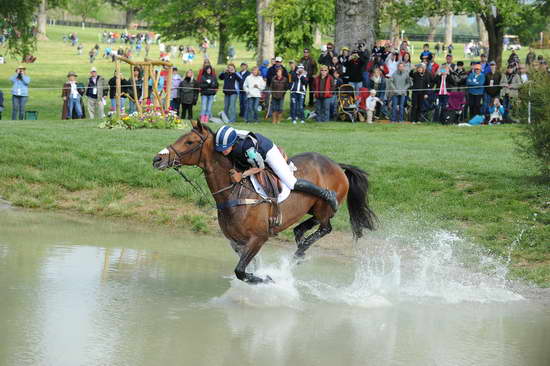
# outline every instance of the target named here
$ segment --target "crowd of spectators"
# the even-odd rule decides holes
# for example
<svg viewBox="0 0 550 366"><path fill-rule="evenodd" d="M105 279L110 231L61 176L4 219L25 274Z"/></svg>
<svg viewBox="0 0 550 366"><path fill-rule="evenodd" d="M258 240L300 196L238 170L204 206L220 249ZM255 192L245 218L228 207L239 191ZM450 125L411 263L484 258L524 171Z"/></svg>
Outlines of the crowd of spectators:
<svg viewBox="0 0 550 366"><path fill-rule="evenodd" d="M378 118L395 122L410 121L414 123L429 121L445 123L457 123L479 117L486 122L513 122L512 112L517 101L519 88L529 80L529 73L535 70L549 70L545 59L530 49L523 64L514 50L504 64L503 70L499 71L496 62L488 59L485 53L481 53L478 60L456 61L450 52L442 64L435 63L435 56L427 43L413 61L408 42L404 41L397 47L379 41L371 50L359 43L353 51L345 47L338 52L332 43L323 46L321 54L315 58L307 48L299 60L286 63L279 56L251 68L244 62L238 67L231 62L219 75L207 57L198 73L188 69L182 77L174 67L171 80L167 81L168 73L166 68L154 70L161 75L157 78L163 98L170 98L170 107L184 118L193 119L193 107L201 100L199 119L207 123L212 117L212 107L219 90L224 94L224 108L220 116L222 121L232 123L241 119L247 122L259 122L261 111L276 124L282 122L286 95L289 95L290 119L292 123L304 123L308 118L324 122L342 117L338 112L341 89L350 84L358 108L368 123ZM92 67L87 85L79 84L76 73L70 73L62 89L63 107L62 118L84 118L86 109L90 118L104 117L104 107L110 98L110 111L115 112L116 76L105 81ZM13 119L23 119L28 95L29 77L24 66L19 66L11 78L12 84ZM143 100L143 71L135 67L134 72L138 93L134 95L131 76L127 80L121 75L122 96L119 113L132 113L136 111L136 101ZM135 35L102 32L102 40L109 44L118 42L134 45L158 41L157 37L144 32ZM101 48L96 44L89 53L91 64ZM76 32L65 37L71 44L78 45ZM191 52L190 46L181 46L175 49L182 55ZM166 84L171 81L171 95L166 95ZM161 54L173 51L160 47ZM117 55L126 56L120 47ZM152 79L147 88L152 89ZM438 44L440 53L443 46ZM87 100L85 109L84 96Z"/></svg>

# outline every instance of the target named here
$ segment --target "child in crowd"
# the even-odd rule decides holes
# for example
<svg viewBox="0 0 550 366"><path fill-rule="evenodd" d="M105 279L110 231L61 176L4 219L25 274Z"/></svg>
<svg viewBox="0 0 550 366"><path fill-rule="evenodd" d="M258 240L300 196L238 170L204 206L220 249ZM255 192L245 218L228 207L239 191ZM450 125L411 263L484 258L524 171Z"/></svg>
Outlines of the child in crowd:
<svg viewBox="0 0 550 366"><path fill-rule="evenodd" d="M504 108L501 104L499 98L494 98L492 104L489 108L489 124L499 124L503 122L503 117L505 113L505 109Z"/></svg>
<svg viewBox="0 0 550 366"><path fill-rule="evenodd" d="M376 96L376 92L375 88L370 90L370 95L367 99L366 103L367 113L367 123L371 124L373 119L374 114L376 110L376 104L378 103L382 104L382 100L381 100L377 97Z"/></svg>

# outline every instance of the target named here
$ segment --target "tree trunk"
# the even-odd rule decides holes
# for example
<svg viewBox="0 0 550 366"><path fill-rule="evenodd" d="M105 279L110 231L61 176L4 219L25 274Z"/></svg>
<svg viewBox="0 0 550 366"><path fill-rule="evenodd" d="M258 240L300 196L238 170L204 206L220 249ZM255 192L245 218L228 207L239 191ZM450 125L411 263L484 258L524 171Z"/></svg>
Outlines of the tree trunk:
<svg viewBox="0 0 550 366"><path fill-rule="evenodd" d="M275 51L275 26L272 17L262 15L270 5L273 0L257 0L257 12L258 34L257 61L260 65L264 60L268 60L274 57Z"/></svg>
<svg viewBox="0 0 550 366"><path fill-rule="evenodd" d="M484 20L478 15L476 15L476 19L480 40L481 44L486 46L489 45L489 39L487 27Z"/></svg>
<svg viewBox="0 0 550 366"><path fill-rule="evenodd" d="M429 17L428 19L430 30L427 41L430 42L434 42L436 33L437 31L437 27L441 21L443 17L436 16L434 17Z"/></svg>
<svg viewBox="0 0 550 366"><path fill-rule="evenodd" d="M450 13L446 15L445 20L445 45L449 45L453 43L453 15L454 14Z"/></svg>
<svg viewBox="0 0 550 366"><path fill-rule="evenodd" d="M137 10L133 9L126 9L125 16L125 27L128 29L132 29L132 23L134 20L136 13L137 15Z"/></svg>
<svg viewBox="0 0 550 366"><path fill-rule="evenodd" d="M39 7L38 16L37 15L38 28L37 39L40 40L48 40L48 38L46 34L47 18L47 0L41 0Z"/></svg>
<svg viewBox="0 0 550 366"><path fill-rule="evenodd" d="M366 44L366 48L370 50L373 46L376 40L375 28L378 21L379 11L379 4L377 0L336 0L336 12L335 43L337 51L346 46L352 49L357 49L357 43L362 42Z"/></svg>
<svg viewBox="0 0 550 366"><path fill-rule="evenodd" d="M504 34L504 28L502 25L502 20L497 10L497 17L495 17L491 14L485 14L481 15L481 19L482 19L488 34L488 42L489 48L488 61L495 61L497 65L497 69L501 69L502 61L503 44Z"/></svg>
<svg viewBox="0 0 550 366"><path fill-rule="evenodd" d="M219 27L219 44L218 57L217 64L221 65L227 63L227 57L229 41L229 38L226 24L222 22L220 22Z"/></svg>
<svg viewBox="0 0 550 366"><path fill-rule="evenodd" d="M314 40L314 46L316 47L320 47L322 44L322 33L319 27L317 26L315 27Z"/></svg>

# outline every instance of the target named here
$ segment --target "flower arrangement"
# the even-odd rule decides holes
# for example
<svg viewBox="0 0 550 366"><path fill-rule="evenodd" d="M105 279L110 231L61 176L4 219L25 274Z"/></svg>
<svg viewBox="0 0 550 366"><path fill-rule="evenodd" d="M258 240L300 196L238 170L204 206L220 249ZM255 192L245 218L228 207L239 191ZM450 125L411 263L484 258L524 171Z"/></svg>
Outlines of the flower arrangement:
<svg viewBox="0 0 550 366"><path fill-rule="evenodd" d="M186 125L182 119L178 117L176 112L171 110L163 114L161 111L147 108L141 115L137 112L129 114L122 114L117 116L115 113L108 115L98 126L99 128L112 129L138 129L142 128L163 129L181 129L186 127Z"/></svg>

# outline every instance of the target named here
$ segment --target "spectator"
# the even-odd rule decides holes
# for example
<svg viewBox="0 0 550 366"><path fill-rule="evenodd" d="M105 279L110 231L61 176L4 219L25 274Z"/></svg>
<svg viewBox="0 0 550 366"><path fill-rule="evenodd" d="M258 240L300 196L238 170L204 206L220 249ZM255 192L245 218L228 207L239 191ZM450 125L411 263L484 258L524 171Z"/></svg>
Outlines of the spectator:
<svg viewBox="0 0 550 366"><path fill-rule="evenodd" d="M342 75L344 71L344 67L340 62L338 57L333 57L332 61L329 67L329 73L332 77L334 73L334 72L338 72L340 76L341 75Z"/></svg>
<svg viewBox="0 0 550 366"><path fill-rule="evenodd" d="M338 57L340 64L344 65L349 59L350 55L350 51L348 47L342 47L341 52L341 53Z"/></svg>
<svg viewBox="0 0 550 366"><path fill-rule="evenodd" d="M239 85L239 78L236 72L236 68L234 64L230 63L225 71L220 74L219 78L224 81L223 89L224 97L224 111L228 118L229 123L233 123L236 122L236 102L240 92Z"/></svg>
<svg viewBox="0 0 550 366"><path fill-rule="evenodd" d="M198 98L198 84L194 77L194 73L192 70L188 70L184 78L181 82L178 91L180 99L182 105L181 112L181 118L186 118L186 114L189 120L193 120L193 106L196 105Z"/></svg>
<svg viewBox="0 0 550 366"><path fill-rule="evenodd" d="M423 56L422 61L424 63L426 71L427 72L431 73L433 77L435 77L439 68L439 65L433 61L433 57L428 55L429 56Z"/></svg>
<svg viewBox="0 0 550 366"><path fill-rule="evenodd" d="M307 74L303 65L301 63L297 68L296 72L291 74L291 80L290 89L291 93L290 110L291 119L293 124L296 124L297 119L300 118L302 124L304 122L304 103L307 85L309 85Z"/></svg>
<svg viewBox="0 0 550 366"><path fill-rule="evenodd" d="M443 66L439 71L434 83L435 85L437 96L437 103L435 112L433 120L443 123L444 113L447 107L450 92L449 88L453 85L452 77L450 76L451 70L446 67L448 66Z"/></svg>
<svg viewBox="0 0 550 366"><path fill-rule="evenodd" d="M322 65L329 66L333 57L337 55L334 50L334 46L333 44L329 42L326 46L326 50L322 52L318 59L318 63Z"/></svg>
<svg viewBox="0 0 550 366"><path fill-rule="evenodd" d="M107 91L104 78L97 74L97 69L93 66L90 71L90 76L86 90L87 101L88 111L90 119L94 119L96 115L100 118L104 118L104 108L105 102L104 97Z"/></svg>
<svg viewBox="0 0 550 366"><path fill-rule="evenodd" d="M21 120L25 119L25 108L28 98L28 87L30 83L30 77L25 74L27 69L23 66L19 66L15 71L16 73L9 79L12 83L12 104L13 108L12 113L12 119L17 121L17 119Z"/></svg>
<svg viewBox="0 0 550 366"><path fill-rule="evenodd" d="M249 75L250 75L250 71L248 69L248 65L244 62L240 65L241 69L240 71L236 73L238 78L239 86L239 106L240 104L239 115L242 119L243 118L245 117L246 107L246 93L244 90L244 82Z"/></svg>
<svg viewBox="0 0 550 366"><path fill-rule="evenodd" d="M136 105L140 102L142 98L143 88L143 81L142 70L138 67L133 67L133 78L130 80L132 87L129 88L129 99L129 114L135 113L137 109ZM136 94L135 92L133 87L135 81Z"/></svg>
<svg viewBox="0 0 550 366"><path fill-rule="evenodd" d="M436 57L439 57L440 51L442 48L439 42L437 43L436 44L434 48L436 53Z"/></svg>
<svg viewBox="0 0 550 366"><path fill-rule="evenodd" d="M247 94L247 110L245 118L247 123L257 122L258 116L257 114L258 110L260 97L262 92L265 88L265 83L264 79L260 74L259 67L254 67L251 74L246 79L244 83L244 89Z"/></svg>
<svg viewBox="0 0 550 366"><path fill-rule="evenodd" d="M117 112L121 114L124 113L126 100L126 96L128 92L128 88L130 85L124 77L122 73L119 73L120 81L120 108ZM110 109L112 113L116 113L116 94L117 96L116 87L116 70L114 76L108 81L109 89L109 95L111 103L111 109Z"/></svg>
<svg viewBox="0 0 550 366"><path fill-rule="evenodd" d="M318 122L327 122L329 118L330 110L330 104L331 98L334 92L334 81L333 77L329 75L327 66L323 64L320 68L320 74L314 78L314 93L316 100L316 113Z"/></svg>
<svg viewBox="0 0 550 366"><path fill-rule="evenodd" d="M440 65L440 69L444 68L446 69L448 74L450 74L456 71L456 64L453 63L453 55L451 54L447 54L446 58L446 62Z"/></svg>
<svg viewBox="0 0 550 366"><path fill-rule="evenodd" d="M218 88L218 84L216 76L212 66L208 65L203 69L203 73L199 81L199 85L201 96L201 110L200 121L204 123L208 122L212 114L212 105Z"/></svg>
<svg viewBox="0 0 550 366"><path fill-rule="evenodd" d="M501 81L502 77L501 72L497 71L497 67L496 62L492 61L491 60L490 64L490 72L485 75L485 87L486 85L484 96L484 107L483 112L488 113L488 110L491 103L495 98L500 97L501 89Z"/></svg>
<svg viewBox="0 0 550 366"><path fill-rule="evenodd" d="M526 66L523 64L519 64L518 71L518 73L521 79L522 83L527 83L525 82L529 81L529 78Z"/></svg>
<svg viewBox="0 0 550 366"><path fill-rule="evenodd" d="M309 48L305 48L303 51L303 56L300 60L300 62L304 67L305 72L309 75L316 75L318 71L318 66L316 61L311 57ZM308 85L309 95L309 105L311 108L314 104L313 85L313 78L311 78Z"/></svg>
<svg viewBox="0 0 550 366"><path fill-rule="evenodd" d="M532 62L536 60L536 55L534 52L532 47L529 47L529 51L526 56L526 60L525 61L526 65L530 66Z"/></svg>
<svg viewBox="0 0 550 366"><path fill-rule="evenodd" d="M404 71L408 73L412 70L411 58L410 53L406 52L401 56L401 62L404 66Z"/></svg>
<svg viewBox="0 0 550 366"><path fill-rule="evenodd" d="M267 76L269 67L269 62L268 60L264 60L262 64L259 68L259 71L261 75L264 79L267 79Z"/></svg>
<svg viewBox="0 0 550 366"><path fill-rule="evenodd" d="M367 119L367 123L372 124L373 122L373 117L377 108L377 104L381 104L384 102L376 96L377 91L374 88L369 91L369 96L366 101Z"/></svg>
<svg viewBox="0 0 550 366"><path fill-rule="evenodd" d="M481 70L483 74L486 74L490 72L491 70L489 62L488 63L486 54L481 54L480 59Z"/></svg>
<svg viewBox="0 0 550 366"><path fill-rule="evenodd" d="M0 55L0 64L5 64L5 57L4 59L3 55Z"/></svg>
<svg viewBox="0 0 550 366"><path fill-rule="evenodd" d="M455 71L451 73L451 77L453 81L453 85L456 89L458 91L462 91L466 85L468 74L465 70L463 61L458 61L456 67Z"/></svg>
<svg viewBox="0 0 550 366"><path fill-rule="evenodd" d="M84 47L83 44L79 43L77 47L77 53L80 57L82 55L82 51Z"/></svg>
<svg viewBox="0 0 550 366"><path fill-rule="evenodd" d="M467 79L468 93L468 103L470 114L470 118L481 114L481 108L484 91L483 87L485 83L485 76L482 72L481 65L479 64L475 64L472 73L470 73Z"/></svg>
<svg viewBox="0 0 550 366"><path fill-rule="evenodd" d="M433 82L433 78L430 72L426 72L425 64L421 63L416 66L416 70L409 72L412 80L412 86L411 115L411 122L415 123L420 121L421 114L423 108L424 100L428 98L427 90L432 88Z"/></svg>
<svg viewBox="0 0 550 366"><path fill-rule="evenodd" d="M178 68L173 66L172 71L173 69L172 78L172 84L170 94L170 109L174 111L179 115L179 108L181 103L179 97L178 93L178 89L182 80L181 76L178 72Z"/></svg>
<svg viewBox="0 0 550 366"><path fill-rule="evenodd" d="M517 68L519 66L520 62L519 56L517 55L515 50L512 50L512 52L508 59L508 63L509 65L511 64L515 67Z"/></svg>
<svg viewBox="0 0 550 366"><path fill-rule="evenodd" d="M433 56L432 52L429 51L429 43L428 45L427 43L423 45L423 50L420 55L420 60L423 61L425 57L432 60Z"/></svg>
<svg viewBox="0 0 550 366"><path fill-rule="evenodd" d="M271 83L271 98L272 124L277 124L281 122L282 117L284 101L284 97L289 85L288 78L283 75L283 68L278 68L276 74Z"/></svg>
<svg viewBox="0 0 550 366"><path fill-rule="evenodd" d="M211 63L209 59L205 59L203 62L203 66L199 71L197 77L197 79L199 82L200 83L202 76L206 68L209 66L211 67L212 74L216 77L216 73L214 69L212 68Z"/></svg>
<svg viewBox="0 0 550 366"><path fill-rule="evenodd" d="M386 108L384 104L385 99L386 83L386 79L383 74L380 68L378 67L374 69L369 78L366 87L370 90L376 90L378 95L377 99L381 101L376 108L376 115L379 117L381 114L386 115L387 113Z"/></svg>
<svg viewBox="0 0 550 366"><path fill-rule="evenodd" d="M347 79L354 88L356 95L358 95L359 90L362 86L363 82L363 77L362 72L365 65L364 61L360 58L358 52L354 51L351 56L349 61L347 62L345 66Z"/></svg>
<svg viewBox="0 0 550 366"><path fill-rule="evenodd" d="M69 72L67 76L68 80L63 86L62 93L63 102L62 119L72 119L77 118L79 119L84 118L83 109L82 97L84 94L84 85L76 80L77 74L73 72Z"/></svg>
<svg viewBox="0 0 550 366"><path fill-rule="evenodd" d="M282 69L284 77L288 79L288 72L284 66L282 64L283 59L279 56L275 57L275 62L268 70L266 83L267 87L270 87L271 81L275 76L278 69Z"/></svg>
<svg viewBox="0 0 550 366"><path fill-rule="evenodd" d="M496 98L493 98L491 104L488 109L488 113L489 117L488 120L489 124L498 124L502 123L505 115L505 110L503 106L501 105L500 100L498 97L494 97Z"/></svg>
<svg viewBox="0 0 550 366"><path fill-rule="evenodd" d="M335 70L331 76L333 77L334 81L334 93L332 97L331 96L330 109L330 120L335 120L337 115L338 97L340 93L339 92L340 87L344 84L344 82L341 77L342 74L339 71Z"/></svg>
<svg viewBox="0 0 550 366"><path fill-rule="evenodd" d="M163 89L164 91L165 79L162 72L157 68L155 68L154 73L149 80L148 85L148 103L150 103L151 99L153 96L153 79L157 80L156 88L159 94L160 94Z"/></svg>
<svg viewBox="0 0 550 366"><path fill-rule="evenodd" d="M393 53L389 53L386 59L385 63L388 69L387 77L392 77L393 73L397 71L397 69L399 62L399 54L396 52L391 52Z"/></svg>
<svg viewBox="0 0 550 366"><path fill-rule="evenodd" d="M514 65L509 64L504 75L501 80L501 84L503 84L503 87L501 91L501 95L503 98L503 106L504 106L506 115L509 116L511 111L515 107L516 103L519 93L519 89L522 83L521 78L515 71Z"/></svg>
<svg viewBox="0 0 550 366"><path fill-rule="evenodd" d="M447 47L448 54L451 54L452 55L454 48L453 44L449 44Z"/></svg>
<svg viewBox="0 0 550 366"><path fill-rule="evenodd" d="M391 91L392 110L391 119L392 122L403 122L405 117L405 105L407 97L408 90L412 84L411 79L408 72L405 67L405 63L399 63L397 71L395 72L389 80L389 84Z"/></svg>

